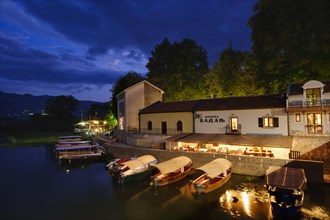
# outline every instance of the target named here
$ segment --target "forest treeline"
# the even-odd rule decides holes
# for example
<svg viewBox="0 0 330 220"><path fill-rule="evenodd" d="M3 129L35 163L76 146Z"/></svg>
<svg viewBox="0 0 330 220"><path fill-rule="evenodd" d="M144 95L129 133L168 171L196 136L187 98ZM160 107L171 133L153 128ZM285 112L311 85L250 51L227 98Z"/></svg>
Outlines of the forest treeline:
<svg viewBox="0 0 330 220"><path fill-rule="evenodd" d="M251 51L236 50L230 47L222 51L217 62L209 65L206 50L191 39L184 39L179 42L172 42L165 38L151 50L151 56L146 66L148 71L145 76L133 71L129 72L118 79L111 89L112 93L111 101L112 111L116 114L116 95L125 89L145 79L165 91L164 101L172 101L198 99L213 97L243 96L285 93L289 83L305 82L309 80L330 80L330 1L326 0L259 0L254 7L254 13L247 24L252 30L251 34L252 46Z"/></svg>

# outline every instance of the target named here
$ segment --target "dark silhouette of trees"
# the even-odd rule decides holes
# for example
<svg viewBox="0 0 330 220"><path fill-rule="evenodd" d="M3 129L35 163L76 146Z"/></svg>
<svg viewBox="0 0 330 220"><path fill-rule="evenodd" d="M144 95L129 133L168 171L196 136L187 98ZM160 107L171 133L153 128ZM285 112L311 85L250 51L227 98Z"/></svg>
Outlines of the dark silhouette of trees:
<svg viewBox="0 0 330 220"><path fill-rule="evenodd" d="M76 109L79 103L77 99L70 95L71 96L57 96L49 99L46 105L45 112L50 115L49 116L52 120L62 122L73 122L73 118L72 114Z"/></svg>

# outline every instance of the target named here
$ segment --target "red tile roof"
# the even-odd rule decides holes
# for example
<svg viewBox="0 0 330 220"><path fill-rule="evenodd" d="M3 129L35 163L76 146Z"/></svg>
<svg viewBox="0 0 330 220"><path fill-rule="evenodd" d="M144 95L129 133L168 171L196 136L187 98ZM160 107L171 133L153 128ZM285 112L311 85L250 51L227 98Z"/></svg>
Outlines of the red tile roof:
<svg viewBox="0 0 330 220"><path fill-rule="evenodd" d="M233 97L212 99L198 100L183 101L171 102L157 102L141 110L140 109L140 114L156 113L179 112L207 111L210 110L224 110L247 109L251 109L274 108L286 108L286 95L262 95L260 96L251 96Z"/></svg>
<svg viewBox="0 0 330 220"><path fill-rule="evenodd" d="M225 110L248 109L252 109L275 108L285 108L286 106L286 96L284 95L262 95L260 96L250 96L232 97L215 99L211 99L203 100L203 102L199 105L197 109L198 111L213 110Z"/></svg>
<svg viewBox="0 0 330 220"><path fill-rule="evenodd" d="M202 101L200 100L190 100L186 101L166 102L161 102L159 101L146 107L146 108L140 110L139 114L152 113L157 113L176 112L190 112L194 111L195 107Z"/></svg>

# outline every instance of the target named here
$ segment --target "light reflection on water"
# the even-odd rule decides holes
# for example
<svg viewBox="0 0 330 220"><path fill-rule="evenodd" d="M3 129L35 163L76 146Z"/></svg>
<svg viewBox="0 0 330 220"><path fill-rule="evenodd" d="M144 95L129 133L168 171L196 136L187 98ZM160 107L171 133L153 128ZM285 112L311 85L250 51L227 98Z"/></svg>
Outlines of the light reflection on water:
<svg viewBox="0 0 330 220"><path fill-rule="evenodd" d="M0 148L1 171L0 176L0 215L1 219L34 219L106 219L142 219L146 220L151 219L212 219L274 219L268 199L268 195L263 186L263 179L233 174L231 178L223 187L207 194L195 195L191 193L190 188L189 177L181 181L162 187L154 188L149 185L150 180L141 181L128 184L117 184L103 166L107 163L57 163L47 147L21 147L19 148ZM330 185L308 185L305 194L305 200L300 219L309 220L314 218L321 219L329 219L330 203Z"/></svg>

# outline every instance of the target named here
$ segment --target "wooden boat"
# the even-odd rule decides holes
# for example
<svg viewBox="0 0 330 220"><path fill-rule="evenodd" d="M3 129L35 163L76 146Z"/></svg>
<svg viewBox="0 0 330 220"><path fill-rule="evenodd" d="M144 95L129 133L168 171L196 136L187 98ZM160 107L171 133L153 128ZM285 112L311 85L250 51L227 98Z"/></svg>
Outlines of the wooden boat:
<svg viewBox="0 0 330 220"><path fill-rule="evenodd" d="M205 172L194 180L192 182L193 191L199 193L207 193L216 189L222 186L223 185L230 179L232 171L232 166L231 162L225 159L219 158L218 158L202 166L197 168L197 169L202 171Z"/></svg>
<svg viewBox="0 0 330 220"><path fill-rule="evenodd" d="M61 144L57 145L55 151L58 159L67 159L71 160L72 159L91 158L100 157L104 155L105 153L105 149L97 143L92 143L89 141L79 141L77 142L62 142Z"/></svg>
<svg viewBox="0 0 330 220"><path fill-rule="evenodd" d="M193 164L191 159L185 156L180 156L151 166L157 168L159 172L152 176L151 177L152 181L150 184L156 187L157 186L163 186L180 180L186 177L190 172Z"/></svg>
<svg viewBox="0 0 330 220"><path fill-rule="evenodd" d="M81 141L82 139L82 137L77 135L72 135L74 136L59 136L57 142L57 143L66 142L70 142Z"/></svg>
<svg viewBox="0 0 330 220"><path fill-rule="evenodd" d="M157 160L154 156L150 155L145 155L120 163L115 167L114 172L114 176L117 181L121 183L128 182L136 180L140 180L145 177L149 174L151 174L151 167L149 166L157 164Z"/></svg>
<svg viewBox="0 0 330 220"><path fill-rule="evenodd" d="M305 176L304 169L296 168L282 167L278 167L272 166L266 171L265 180L265 186L269 194L271 206L274 213L278 215L289 216L293 216L299 214L301 210L303 204L304 196L304 191L303 191L306 187L307 180Z"/></svg>

